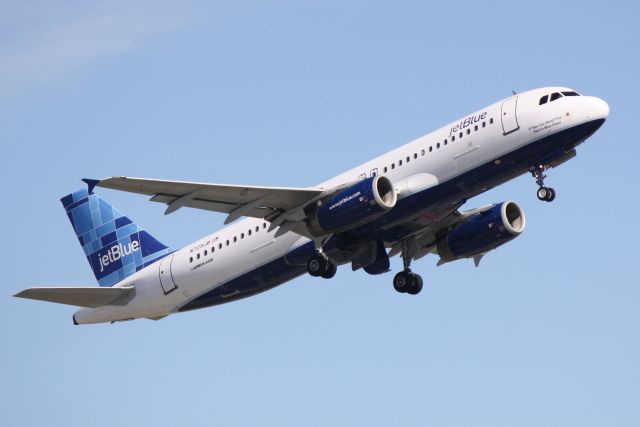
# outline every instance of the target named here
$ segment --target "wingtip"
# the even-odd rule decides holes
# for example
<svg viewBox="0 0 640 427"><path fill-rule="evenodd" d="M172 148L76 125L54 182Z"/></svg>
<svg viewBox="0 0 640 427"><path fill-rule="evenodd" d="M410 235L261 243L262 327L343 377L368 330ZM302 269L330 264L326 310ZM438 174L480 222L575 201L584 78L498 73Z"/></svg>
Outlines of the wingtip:
<svg viewBox="0 0 640 427"><path fill-rule="evenodd" d="M93 191L95 187L99 184L101 180L91 179L87 178L83 178L82 181L86 183L88 186L88 190L89 194L93 194Z"/></svg>
<svg viewBox="0 0 640 427"><path fill-rule="evenodd" d="M24 298L24 294L25 294L27 290L23 290L13 295L13 297L22 298Z"/></svg>

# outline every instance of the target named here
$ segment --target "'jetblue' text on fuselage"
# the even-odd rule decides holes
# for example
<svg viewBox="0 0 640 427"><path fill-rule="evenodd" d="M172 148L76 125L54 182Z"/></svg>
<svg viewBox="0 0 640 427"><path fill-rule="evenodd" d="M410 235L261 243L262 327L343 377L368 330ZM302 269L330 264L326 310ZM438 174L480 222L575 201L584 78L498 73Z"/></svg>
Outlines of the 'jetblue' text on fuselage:
<svg viewBox="0 0 640 427"><path fill-rule="evenodd" d="M462 121L451 128L449 136L451 137L454 133L480 121L485 119L487 115L487 112L483 112L482 114L469 116Z"/></svg>

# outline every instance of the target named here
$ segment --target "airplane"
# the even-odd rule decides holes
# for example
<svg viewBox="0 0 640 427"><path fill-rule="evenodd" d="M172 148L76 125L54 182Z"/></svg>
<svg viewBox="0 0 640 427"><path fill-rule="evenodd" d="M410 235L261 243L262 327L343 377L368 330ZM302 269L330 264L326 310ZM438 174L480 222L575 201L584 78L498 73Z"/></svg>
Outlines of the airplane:
<svg viewBox="0 0 640 427"><path fill-rule="evenodd" d="M458 210L471 198L524 174L531 174L537 186L538 200L553 202L557 191L545 185L546 171L576 157L576 147L595 133L609 116L609 105L600 98L582 95L567 87L545 87L516 94L465 116L445 126L318 185L304 188L230 185L136 178L121 176L98 180L83 179L87 186L60 199L100 287L29 288L14 296L79 306L72 319L75 325L132 320L139 318L158 320L172 314L231 302L264 292L306 273L314 277L332 279L339 265L351 264L351 268L376 276L390 271L390 257L401 255L404 268L392 278L395 291L416 296L423 288L423 278L411 270L411 263L431 253L439 256L438 264L469 258L478 266L483 256L519 236L525 228L525 214L519 203L507 201L466 211ZM226 213L225 227L176 251L162 243L94 192L97 187L147 195L151 201L166 204L166 215L185 207Z"/></svg>

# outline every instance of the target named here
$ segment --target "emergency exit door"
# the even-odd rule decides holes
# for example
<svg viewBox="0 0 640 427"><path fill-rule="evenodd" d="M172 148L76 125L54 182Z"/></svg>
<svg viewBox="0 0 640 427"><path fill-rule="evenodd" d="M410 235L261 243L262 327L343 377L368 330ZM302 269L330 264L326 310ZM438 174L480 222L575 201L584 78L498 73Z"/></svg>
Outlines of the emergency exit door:
<svg viewBox="0 0 640 427"><path fill-rule="evenodd" d="M503 135L507 135L518 130L519 126L516 113L517 107L517 103L518 97L514 96L506 101L502 104L501 113L501 119L503 130Z"/></svg>

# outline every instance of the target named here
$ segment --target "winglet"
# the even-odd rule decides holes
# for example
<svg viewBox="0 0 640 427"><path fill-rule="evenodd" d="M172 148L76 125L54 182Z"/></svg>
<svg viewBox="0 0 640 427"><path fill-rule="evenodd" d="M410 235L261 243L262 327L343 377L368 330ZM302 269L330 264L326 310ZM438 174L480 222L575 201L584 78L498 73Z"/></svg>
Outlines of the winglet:
<svg viewBox="0 0 640 427"><path fill-rule="evenodd" d="M95 187L99 184L100 180L91 179L85 178L83 178L82 181L86 183L88 186L88 192L89 194L93 194L93 191Z"/></svg>

